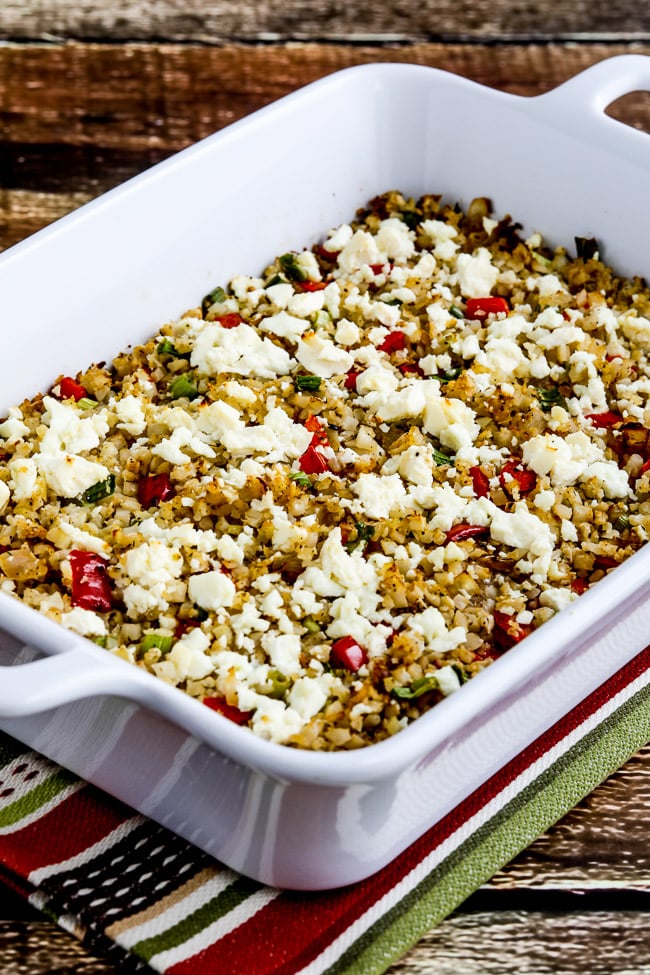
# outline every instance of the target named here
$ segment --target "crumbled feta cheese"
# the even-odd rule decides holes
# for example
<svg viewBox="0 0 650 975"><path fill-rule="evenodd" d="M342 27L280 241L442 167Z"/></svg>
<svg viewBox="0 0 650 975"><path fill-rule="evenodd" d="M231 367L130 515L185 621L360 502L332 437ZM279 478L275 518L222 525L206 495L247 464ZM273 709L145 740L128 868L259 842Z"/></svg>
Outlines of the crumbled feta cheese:
<svg viewBox="0 0 650 975"><path fill-rule="evenodd" d="M146 428L147 424L142 402L140 398L132 394L127 394L109 404L115 411L119 422L117 426L133 436L138 436L142 434Z"/></svg>
<svg viewBox="0 0 650 975"><path fill-rule="evenodd" d="M96 636L100 637L106 635L107 631L105 621L94 612L80 607L75 607L71 610L60 614L60 621L66 628L74 631L83 636L91 637Z"/></svg>
<svg viewBox="0 0 650 975"><path fill-rule="evenodd" d="M7 446L14 445L29 434L29 428L23 421L23 414L19 407L10 407L8 411L8 415L6 420L0 424L0 436L4 439Z"/></svg>
<svg viewBox="0 0 650 975"><path fill-rule="evenodd" d="M267 338L263 338L250 326L244 323L228 330L217 323L206 325L196 337L190 360L192 366L196 368L201 375L217 375L224 372L263 378L272 378L287 374L290 370L292 359L286 351Z"/></svg>
<svg viewBox="0 0 650 975"><path fill-rule="evenodd" d="M462 295L467 298L477 298L489 295L497 281L499 272L497 267L492 264L490 253L487 248L481 247L473 254L460 253L457 258L457 271L459 287Z"/></svg>
<svg viewBox="0 0 650 975"><path fill-rule="evenodd" d="M420 613L411 615L407 624L409 629L423 636L427 649L435 653L445 653L455 649L463 643L467 637L466 630L460 626L449 629L440 611L433 606Z"/></svg>
<svg viewBox="0 0 650 975"><path fill-rule="evenodd" d="M427 433L440 439L442 444L454 450L458 450L473 443L478 435L480 429L475 419L474 411L462 401L458 399L439 396L430 396L427 400L425 409L423 426Z"/></svg>
<svg viewBox="0 0 650 975"><path fill-rule="evenodd" d="M329 339L323 338L316 332L299 341L296 357L300 364L311 373L324 378L329 378L336 375L346 374L352 367L355 359L348 352L340 348Z"/></svg>
<svg viewBox="0 0 650 975"><path fill-rule="evenodd" d="M50 454L43 453L35 455L34 459L49 488L60 497L69 498L76 498L89 488L108 477L110 472L105 466L75 455L61 452Z"/></svg>
<svg viewBox="0 0 650 975"><path fill-rule="evenodd" d="M398 474L383 476L370 473L362 473L351 487L358 500L355 510L360 510L369 517L376 519L386 519L394 509L400 510L409 505L407 493L403 483Z"/></svg>
<svg viewBox="0 0 650 975"><path fill-rule="evenodd" d="M32 458L16 458L7 464L10 474L12 490L14 500L18 501L33 497L37 485L38 469L35 460Z"/></svg>
<svg viewBox="0 0 650 975"><path fill-rule="evenodd" d="M230 577L220 570L214 570L207 572L190 576L188 583L188 593L191 600L205 610L214 611L233 606L236 594L236 588Z"/></svg>
<svg viewBox="0 0 650 975"><path fill-rule="evenodd" d="M311 327L309 321L302 317L296 317L298 314L292 303L291 308L292 315L285 311L281 311L273 315L261 319L259 323L259 327L262 331L269 332L282 338L286 338L296 343L307 329ZM311 295L301 295L295 297L311 297Z"/></svg>

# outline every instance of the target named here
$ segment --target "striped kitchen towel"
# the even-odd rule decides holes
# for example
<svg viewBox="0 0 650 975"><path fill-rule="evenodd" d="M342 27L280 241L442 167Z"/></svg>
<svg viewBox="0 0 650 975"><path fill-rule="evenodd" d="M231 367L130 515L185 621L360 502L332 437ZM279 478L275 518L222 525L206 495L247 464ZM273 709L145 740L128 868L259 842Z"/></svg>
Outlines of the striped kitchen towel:
<svg viewBox="0 0 650 975"><path fill-rule="evenodd" d="M335 891L312 893L280 892L235 874L195 848L9 738L0 736L0 879L84 941L90 950L111 960L119 970L211 975L370 975L384 971L427 931L650 739L650 651L649 647L500 771L392 863L369 880Z"/></svg>

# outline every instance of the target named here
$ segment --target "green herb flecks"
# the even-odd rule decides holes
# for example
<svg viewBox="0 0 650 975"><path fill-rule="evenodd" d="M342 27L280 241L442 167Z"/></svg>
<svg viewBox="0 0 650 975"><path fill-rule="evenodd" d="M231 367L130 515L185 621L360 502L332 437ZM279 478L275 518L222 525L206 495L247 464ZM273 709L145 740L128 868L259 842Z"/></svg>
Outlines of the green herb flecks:
<svg viewBox="0 0 650 975"><path fill-rule="evenodd" d="M82 496L82 502L87 505L93 505L105 499L113 494L115 490L116 479L114 474L109 474L106 478L96 483L83 492Z"/></svg>
<svg viewBox="0 0 650 975"><path fill-rule="evenodd" d="M287 282L286 278L277 273L272 276L270 280L264 284L265 289L279 284L286 284Z"/></svg>
<svg viewBox="0 0 650 975"><path fill-rule="evenodd" d="M430 377L438 380L440 383L444 384L457 379L461 374L463 370L462 367L455 367Z"/></svg>
<svg viewBox="0 0 650 975"><path fill-rule="evenodd" d="M564 409L568 408L566 400L557 387L537 389L537 395L543 412L550 412L554 406L558 406Z"/></svg>
<svg viewBox="0 0 650 975"><path fill-rule="evenodd" d="M172 399L186 398L191 400L196 398L199 394L196 384L188 374L180 374L170 383L169 390Z"/></svg>
<svg viewBox="0 0 650 975"><path fill-rule="evenodd" d="M433 448L433 459L437 466L453 465L455 460L455 456L446 454L436 448Z"/></svg>
<svg viewBox="0 0 650 975"><path fill-rule="evenodd" d="M206 316L210 309L214 304L222 304L226 299L226 294L224 290L221 286L218 286L204 296L201 303L201 309L204 317Z"/></svg>
<svg viewBox="0 0 650 975"><path fill-rule="evenodd" d="M167 338L165 338L157 345L156 350L159 355L182 359L189 359L191 354L190 352L180 352L172 342Z"/></svg>
<svg viewBox="0 0 650 975"><path fill-rule="evenodd" d="M290 281L301 282L308 280L308 275L300 264L297 255L291 253L287 253L278 257L278 262L283 272Z"/></svg>
<svg viewBox="0 0 650 975"><path fill-rule="evenodd" d="M290 479L299 485L306 488L310 488L313 486L311 480L308 475L301 471L293 471L289 473Z"/></svg>
<svg viewBox="0 0 650 975"><path fill-rule="evenodd" d="M375 530L375 526L357 522L355 522L356 537L348 542L345 547L349 554L361 545L365 545L374 538Z"/></svg>
<svg viewBox="0 0 650 975"><path fill-rule="evenodd" d="M76 403L77 407L86 410L92 409L98 405L98 401L88 397L82 397Z"/></svg>
<svg viewBox="0 0 650 975"><path fill-rule="evenodd" d="M321 385L321 378L315 375L299 375L294 378L294 384L297 390L315 392L319 390Z"/></svg>
<svg viewBox="0 0 650 975"><path fill-rule="evenodd" d="M410 700L418 698L427 693L438 688L438 682L435 676L430 676L417 679L408 687L397 687L393 689L393 694L397 697L403 699Z"/></svg>

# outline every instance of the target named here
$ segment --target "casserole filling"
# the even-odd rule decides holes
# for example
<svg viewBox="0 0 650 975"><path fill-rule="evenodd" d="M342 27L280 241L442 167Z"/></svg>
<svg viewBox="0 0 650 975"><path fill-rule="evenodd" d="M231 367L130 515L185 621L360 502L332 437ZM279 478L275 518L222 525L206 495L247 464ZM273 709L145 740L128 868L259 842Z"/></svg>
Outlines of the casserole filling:
<svg viewBox="0 0 650 975"><path fill-rule="evenodd" d="M0 574L2 589L271 741L313 749L356 748L392 735L523 639L641 546L650 528L650 296L643 281L618 277L600 259L596 241L577 239L577 256L548 248L538 234L524 241L510 218L492 220L488 200L476 198L465 213L430 194L416 202L391 191L309 250L281 255L260 277L237 276L147 343L74 377L60 377L49 393L25 401L0 423Z"/></svg>

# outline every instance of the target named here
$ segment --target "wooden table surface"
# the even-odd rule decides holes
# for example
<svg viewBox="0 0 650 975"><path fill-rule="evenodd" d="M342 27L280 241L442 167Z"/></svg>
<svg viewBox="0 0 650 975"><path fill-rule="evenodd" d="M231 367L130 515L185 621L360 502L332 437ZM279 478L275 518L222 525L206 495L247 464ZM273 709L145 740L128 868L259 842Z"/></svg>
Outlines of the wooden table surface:
<svg viewBox="0 0 650 975"><path fill-rule="evenodd" d="M547 90L597 60L625 52L650 53L650 4L628 0L538 0L537 4L499 0L398 0L387 4L339 0L183 0L82 0L1 0L0 21L0 248L4 248L168 155L307 82L349 65L380 60L412 62L440 67L503 90L530 95ZM390 969L391 975L515 975L554 973L650 973L650 749L645 749L498 875ZM0 892L0 971L5 975L54 972L105 973L115 971L5 890ZM614 116L650 132L650 97L636 92L609 107Z"/></svg>

